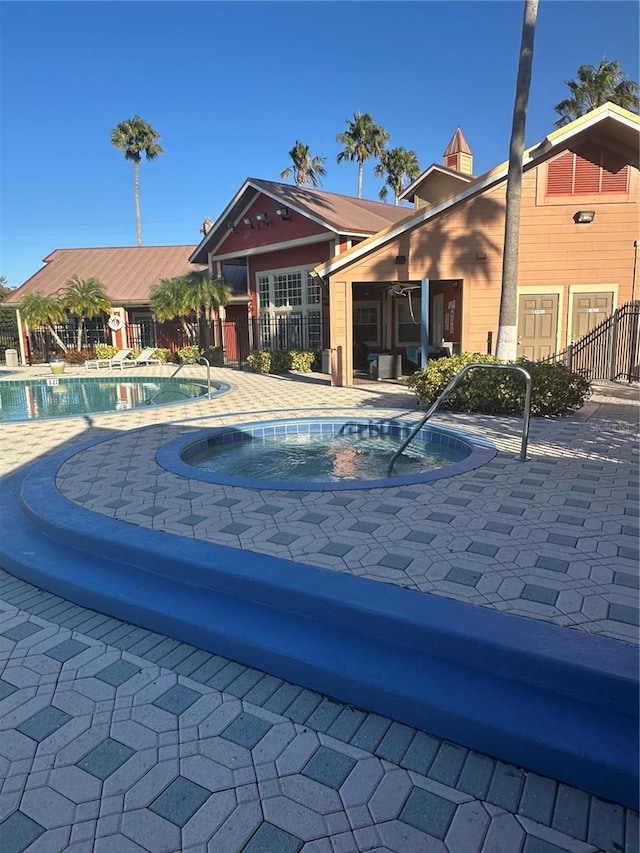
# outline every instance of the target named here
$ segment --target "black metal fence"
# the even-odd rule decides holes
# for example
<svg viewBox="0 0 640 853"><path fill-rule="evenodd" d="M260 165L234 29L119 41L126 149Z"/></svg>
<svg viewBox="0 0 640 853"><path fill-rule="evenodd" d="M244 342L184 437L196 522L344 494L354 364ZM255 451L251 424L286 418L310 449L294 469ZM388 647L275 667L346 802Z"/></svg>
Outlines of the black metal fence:
<svg viewBox="0 0 640 853"><path fill-rule="evenodd" d="M625 380L630 383L640 381L640 301L634 301L621 306L582 338L571 344L564 350L546 359L547 362L561 362L574 371L581 371L591 380Z"/></svg>
<svg viewBox="0 0 640 853"><path fill-rule="evenodd" d="M204 349L210 346L220 348L223 364L227 366L242 367L253 349L268 351L301 349L319 352L323 345L322 319L319 315L262 317L246 320L217 320L209 327L204 321L199 325L196 344ZM182 324L177 322L157 323L150 317L124 326L123 333L127 346L138 349L154 346L175 351L192 344ZM27 356L29 363L48 361L51 355L60 351L59 340L70 350L77 349L77 323L69 323L29 330L27 342ZM82 334L81 349L87 355L99 344L111 344L112 332L103 320L85 321ZM4 337L0 326L0 359L4 360L4 351L9 348L20 348L16 329Z"/></svg>

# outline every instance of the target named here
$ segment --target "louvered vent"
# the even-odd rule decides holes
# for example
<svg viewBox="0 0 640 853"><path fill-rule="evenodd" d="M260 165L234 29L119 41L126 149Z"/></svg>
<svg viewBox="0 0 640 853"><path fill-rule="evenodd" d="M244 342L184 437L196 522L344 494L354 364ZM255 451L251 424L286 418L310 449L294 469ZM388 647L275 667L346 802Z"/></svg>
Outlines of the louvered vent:
<svg viewBox="0 0 640 853"><path fill-rule="evenodd" d="M547 169L547 196L584 195L592 195L610 193L628 193L629 165L618 155L606 149L590 147L581 149L580 153L568 151L549 162Z"/></svg>

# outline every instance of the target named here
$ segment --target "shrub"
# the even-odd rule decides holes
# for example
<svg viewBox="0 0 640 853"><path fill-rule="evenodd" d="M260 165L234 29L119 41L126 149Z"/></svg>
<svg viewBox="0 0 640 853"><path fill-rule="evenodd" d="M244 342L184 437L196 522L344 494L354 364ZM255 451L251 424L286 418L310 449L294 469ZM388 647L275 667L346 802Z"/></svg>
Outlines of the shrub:
<svg viewBox="0 0 640 853"><path fill-rule="evenodd" d="M271 364L271 353L258 350L252 350L247 357L247 363L252 371L261 374L265 374L270 372Z"/></svg>
<svg viewBox="0 0 640 853"><path fill-rule="evenodd" d="M302 372L310 372L315 360L317 354L312 351L305 351L291 350L289 354L290 356L290 369Z"/></svg>
<svg viewBox="0 0 640 853"><path fill-rule="evenodd" d="M490 371L477 370L469 372L442 405L442 410L496 414L521 414L524 406L525 386L521 377L514 372ZM532 381L532 395L531 414L538 416L553 416L566 414L581 407L591 392L591 383L581 374L572 372L565 365L537 362L528 362L522 358L513 363L524 368L530 374ZM429 361L426 368L418 371L407 379L407 385L414 390L421 402L427 406L431 405L458 371L467 364L478 363L496 364L500 361L493 356L479 353L465 353L459 356Z"/></svg>
<svg viewBox="0 0 640 853"><path fill-rule="evenodd" d="M216 347L210 346L202 352L202 357L206 358L211 366L220 367L224 367L224 356L222 347Z"/></svg>
<svg viewBox="0 0 640 853"><path fill-rule="evenodd" d="M173 354L171 350L167 348L158 348L154 354L152 355L152 359L157 361L161 363L169 363L173 361Z"/></svg>
<svg viewBox="0 0 640 853"><path fill-rule="evenodd" d="M103 344L95 345L94 357L98 359L109 359L114 357L118 351L118 348L112 345Z"/></svg>
<svg viewBox="0 0 640 853"><path fill-rule="evenodd" d="M180 348L177 353L179 362L190 364L195 363L200 354L200 348L196 345L191 345Z"/></svg>
<svg viewBox="0 0 640 853"><path fill-rule="evenodd" d="M278 350L271 353L271 364L269 372L273 374L281 374L291 369L291 356L289 351L284 351Z"/></svg>
<svg viewBox="0 0 640 853"><path fill-rule="evenodd" d="M83 365L88 358L89 357L82 352L75 350L69 349L64 355L64 360L67 364L72 365Z"/></svg>

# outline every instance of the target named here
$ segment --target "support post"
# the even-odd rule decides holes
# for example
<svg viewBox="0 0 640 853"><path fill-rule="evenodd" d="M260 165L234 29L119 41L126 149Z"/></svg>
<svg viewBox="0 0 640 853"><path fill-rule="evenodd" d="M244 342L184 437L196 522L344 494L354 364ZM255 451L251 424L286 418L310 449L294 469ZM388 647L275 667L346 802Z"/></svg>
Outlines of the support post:
<svg viewBox="0 0 640 853"><path fill-rule="evenodd" d="M420 367L424 369L427 365L429 332L429 300L430 282L428 278L421 280L421 362Z"/></svg>

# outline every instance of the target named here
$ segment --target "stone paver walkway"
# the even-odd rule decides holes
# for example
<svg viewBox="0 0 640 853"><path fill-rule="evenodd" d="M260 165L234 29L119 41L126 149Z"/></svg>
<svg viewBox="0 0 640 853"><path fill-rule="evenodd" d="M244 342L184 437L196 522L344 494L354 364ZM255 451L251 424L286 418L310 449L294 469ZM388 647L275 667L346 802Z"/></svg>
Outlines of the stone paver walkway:
<svg viewBox="0 0 640 853"><path fill-rule="evenodd" d="M69 851L138 851L289 852L423 851L533 853L616 851L638 853L638 813L278 679L216 655L76 606L0 571L0 851L7 853ZM189 480L189 490L200 492L176 511L176 476L156 466L154 451L178 433L205 426L307 413L415 414L414 396L398 385L384 384L333 390L324 383L215 371L235 388L214 401L126 414L0 425L3 475L58 449L93 439L107 440L79 453L59 471L58 487L72 500L93 511L136 524L351 573L632 642L638 642L637 475L637 389L608 385L572 419L533 422L530 462L516 463L519 421L442 415L436 421L487 434L500 450L493 463L458 478L402 488L297 496L269 491L254 493ZM206 519L185 525L179 517L206 515ZM326 546L338 542L346 548L339 557ZM223 528L241 524L247 529L226 534Z"/></svg>

